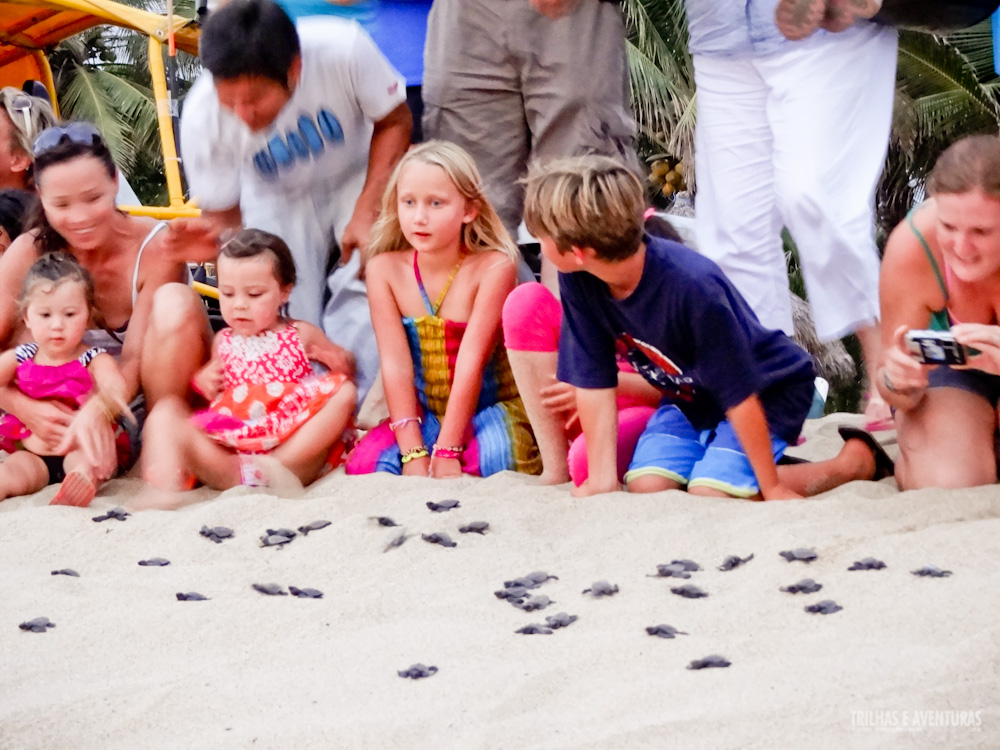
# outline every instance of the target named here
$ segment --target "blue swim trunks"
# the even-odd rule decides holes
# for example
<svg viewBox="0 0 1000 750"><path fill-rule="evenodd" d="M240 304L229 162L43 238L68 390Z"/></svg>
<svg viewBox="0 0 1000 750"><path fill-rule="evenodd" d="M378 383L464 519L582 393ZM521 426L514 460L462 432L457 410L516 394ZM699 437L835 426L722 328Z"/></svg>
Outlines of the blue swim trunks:
<svg viewBox="0 0 1000 750"><path fill-rule="evenodd" d="M712 429L697 432L677 406L667 405L659 408L649 421L637 444L629 469L624 478L627 483L642 476L652 475L665 477L688 487L703 486L719 490L735 497L752 497L760 492L756 476L735 432L729 422L724 420ZM788 446L786 442L771 434L773 460L778 461Z"/></svg>

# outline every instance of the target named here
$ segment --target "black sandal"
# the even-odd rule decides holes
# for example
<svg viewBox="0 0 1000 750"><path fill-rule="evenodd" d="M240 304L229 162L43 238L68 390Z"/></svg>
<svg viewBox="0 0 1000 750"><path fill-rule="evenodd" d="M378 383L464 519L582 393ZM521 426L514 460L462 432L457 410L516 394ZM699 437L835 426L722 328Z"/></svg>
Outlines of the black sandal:
<svg viewBox="0 0 1000 750"><path fill-rule="evenodd" d="M879 481L884 478L894 476L894 463L878 441L868 432L859 428L848 426L840 426L837 431L845 442L852 439L860 440L868 447L872 454L875 462L875 471L871 481Z"/></svg>

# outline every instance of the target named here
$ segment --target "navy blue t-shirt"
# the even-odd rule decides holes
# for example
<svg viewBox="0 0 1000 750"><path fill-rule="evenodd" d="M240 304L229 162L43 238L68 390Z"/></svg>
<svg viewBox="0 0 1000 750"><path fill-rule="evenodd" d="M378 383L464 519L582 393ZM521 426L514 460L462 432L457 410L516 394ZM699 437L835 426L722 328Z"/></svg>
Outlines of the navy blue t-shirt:
<svg viewBox="0 0 1000 750"><path fill-rule="evenodd" d="M606 283L586 272L560 274L560 293L564 312L559 346L558 379L578 387L597 389L617 386L616 353L625 357L646 379L664 392L664 402L675 403L697 430L711 429L725 418L725 412L755 394L760 395L771 433L789 442L796 440L811 403L815 376L811 356L781 332L764 328L741 295L714 262L680 244L645 235L646 253L641 280L631 295L619 301L613 298Z"/></svg>

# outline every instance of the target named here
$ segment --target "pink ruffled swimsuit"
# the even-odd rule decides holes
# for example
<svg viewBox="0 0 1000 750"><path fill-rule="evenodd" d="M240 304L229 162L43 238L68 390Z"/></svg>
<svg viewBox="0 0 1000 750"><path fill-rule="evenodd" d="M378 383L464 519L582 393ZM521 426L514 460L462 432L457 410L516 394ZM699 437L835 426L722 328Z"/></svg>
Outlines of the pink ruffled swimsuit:
<svg viewBox="0 0 1000 750"><path fill-rule="evenodd" d="M41 365L33 362L39 348L35 342L19 345L15 350L15 355L19 363L14 384L23 393L34 400L54 400L65 404L75 410L82 406L93 389L93 382L87 367L94 357L106 351L101 347L92 347L76 360L55 366ZM0 419L0 448L10 453L23 448L22 441L32 434L14 414L4 414Z"/></svg>

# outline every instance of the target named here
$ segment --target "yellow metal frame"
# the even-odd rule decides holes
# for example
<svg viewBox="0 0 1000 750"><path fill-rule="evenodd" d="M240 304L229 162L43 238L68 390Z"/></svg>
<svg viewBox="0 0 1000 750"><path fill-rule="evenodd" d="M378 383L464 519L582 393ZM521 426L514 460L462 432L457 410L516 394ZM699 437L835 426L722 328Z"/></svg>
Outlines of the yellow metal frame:
<svg viewBox="0 0 1000 750"><path fill-rule="evenodd" d="M0 67L30 56L41 74L57 114L58 109L52 72L44 51L66 38L95 25L109 24L133 30L148 37L150 71L153 87L169 202L169 206L121 206L132 214L166 219L201 215L197 206L184 200L178 155L176 150L170 98L163 59L163 45L172 35L177 48L195 55L198 51L198 29L191 20L180 16L170 18L109 0L3 0L3 5L12 11L23 5L28 12L15 29L0 29Z"/></svg>

